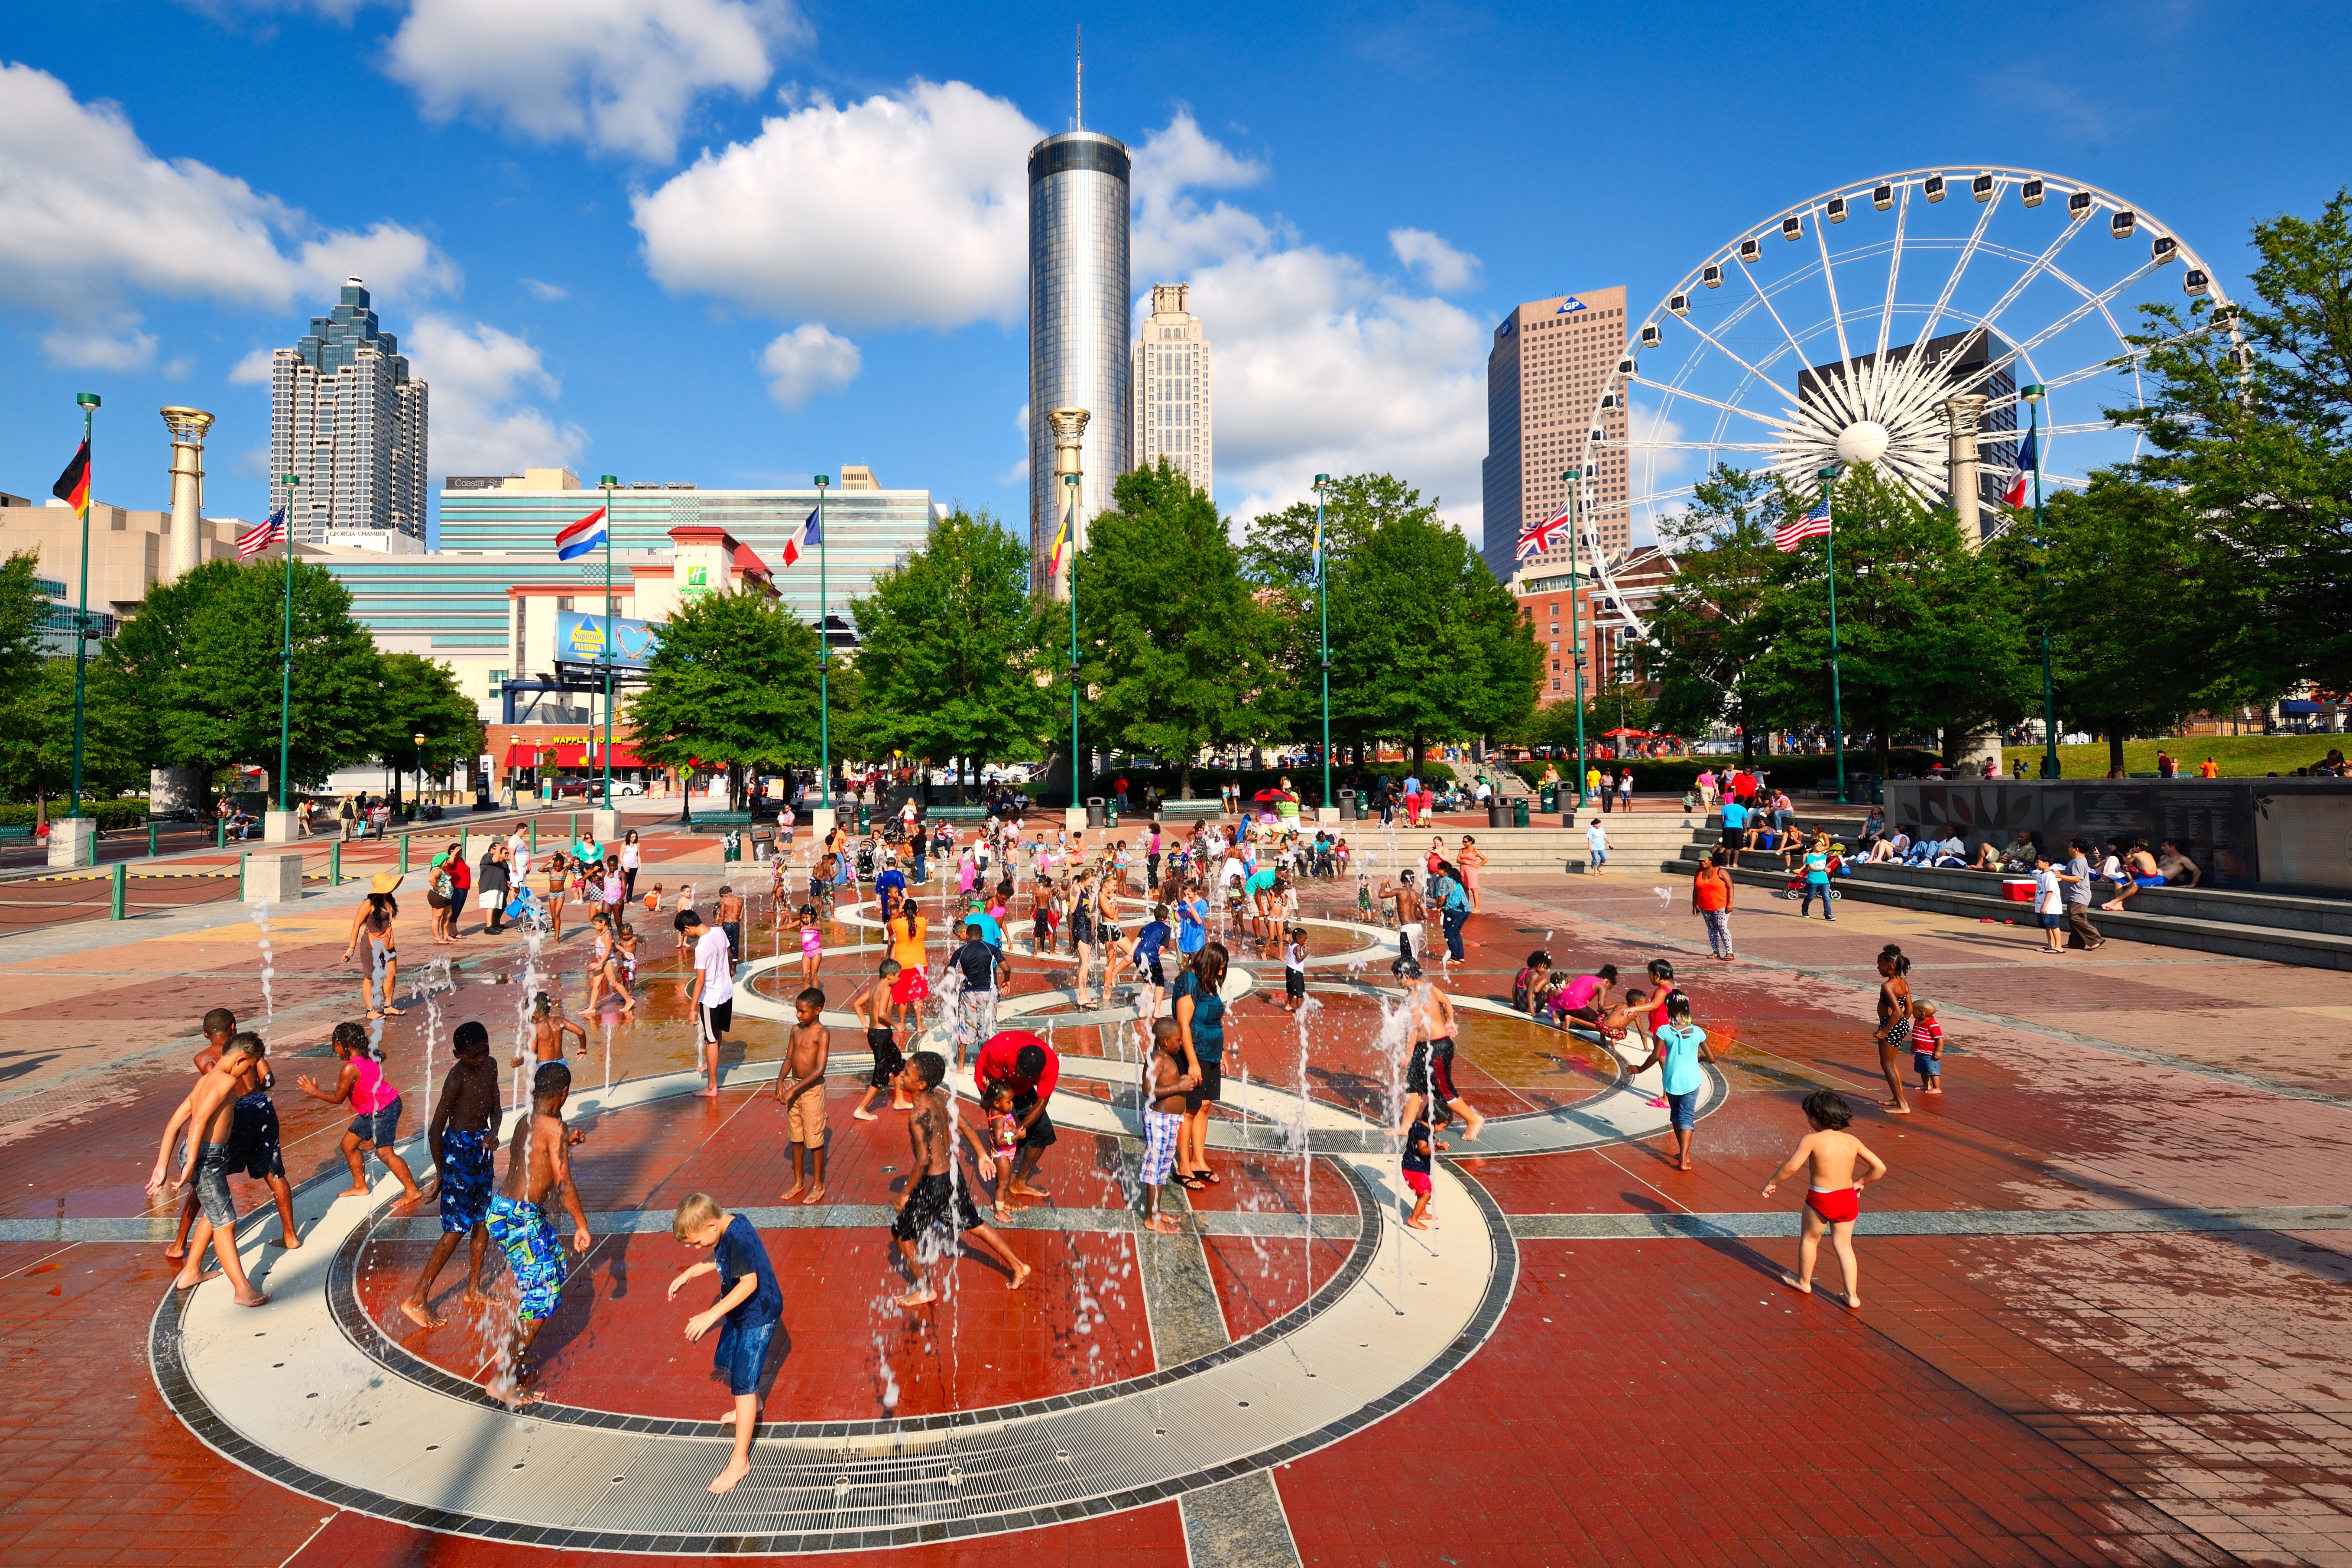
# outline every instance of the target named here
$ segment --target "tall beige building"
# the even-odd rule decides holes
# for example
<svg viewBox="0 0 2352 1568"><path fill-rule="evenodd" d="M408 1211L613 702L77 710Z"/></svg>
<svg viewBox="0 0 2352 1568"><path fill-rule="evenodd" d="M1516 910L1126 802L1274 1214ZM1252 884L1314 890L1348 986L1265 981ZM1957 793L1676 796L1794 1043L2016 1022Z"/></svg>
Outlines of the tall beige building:
<svg viewBox="0 0 2352 1568"><path fill-rule="evenodd" d="M1570 553L1564 529L1551 550L1521 563L1515 558L1517 541L1528 529L1559 514L1570 497L1559 475L1569 468L1588 468L1579 502L1604 550L1621 555L1631 543L1624 407L1598 410L1606 378L1626 351L1625 289L1618 287L1523 303L1496 328L1488 363L1489 446L1482 468L1485 528L1484 559L1497 581L1508 581L1515 571L1537 573L1565 566ZM1601 428L1606 442L1594 464L1584 461L1587 433Z"/></svg>
<svg viewBox="0 0 2352 1568"><path fill-rule="evenodd" d="M1211 347L1200 321L1188 311L1188 284L1154 284L1150 314L1142 322L1139 340L1133 344L1131 450L1136 467L1155 467L1162 457L1202 491L1213 491Z"/></svg>

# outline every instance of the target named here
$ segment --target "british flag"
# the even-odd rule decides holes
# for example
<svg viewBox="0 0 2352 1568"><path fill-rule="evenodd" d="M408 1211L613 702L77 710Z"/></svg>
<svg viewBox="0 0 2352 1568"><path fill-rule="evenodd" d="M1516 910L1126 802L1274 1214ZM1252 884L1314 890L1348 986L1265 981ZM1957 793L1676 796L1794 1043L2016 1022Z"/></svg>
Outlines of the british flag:
<svg viewBox="0 0 2352 1568"><path fill-rule="evenodd" d="M1564 510L1553 517L1532 527L1521 535L1517 545L1516 559L1523 560L1545 553L1557 547L1570 522L1570 513Z"/></svg>

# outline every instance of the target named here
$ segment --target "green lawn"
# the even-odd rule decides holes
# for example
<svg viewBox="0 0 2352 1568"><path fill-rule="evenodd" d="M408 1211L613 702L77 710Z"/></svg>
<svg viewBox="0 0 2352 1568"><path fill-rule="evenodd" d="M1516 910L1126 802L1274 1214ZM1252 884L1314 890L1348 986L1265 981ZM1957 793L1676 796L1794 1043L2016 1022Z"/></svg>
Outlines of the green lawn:
<svg viewBox="0 0 2352 1568"><path fill-rule="evenodd" d="M2194 777L2197 763L2209 755L2217 762L2222 777L2263 776L2274 772L2283 775L2324 758L2330 749L2346 749L2352 736L2334 735L2291 736L2252 735L2128 741L2125 747L2126 773L2155 774L2159 746L2177 759L2182 774ZM2108 745L2103 741L2088 745L2061 745L2058 750L2063 776L2072 779L2104 778L2108 769ZM2012 771L2018 760L2024 760L2030 776L2039 774L2042 749L2009 747L2003 750L2003 763Z"/></svg>

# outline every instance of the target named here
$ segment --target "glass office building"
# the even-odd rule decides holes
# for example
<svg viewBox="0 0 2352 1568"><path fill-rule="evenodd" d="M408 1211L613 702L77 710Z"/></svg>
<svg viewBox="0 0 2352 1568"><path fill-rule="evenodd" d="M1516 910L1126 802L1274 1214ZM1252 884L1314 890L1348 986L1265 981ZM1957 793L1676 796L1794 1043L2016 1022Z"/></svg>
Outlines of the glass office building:
<svg viewBox="0 0 2352 1568"><path fill-rule="evenodd" d="M1029 345L1030 525L1034 578L1041 583L1061 519L1050 411L1066 406L1087 409L1091 416L1081 439L1082 482L1078 544L1084 546L1084 521L1110 506L1115 479L1133 466L1130 457L1129 155L1123 143L1102 133L1079 130L1047 137L1030 154Z"/></svg>

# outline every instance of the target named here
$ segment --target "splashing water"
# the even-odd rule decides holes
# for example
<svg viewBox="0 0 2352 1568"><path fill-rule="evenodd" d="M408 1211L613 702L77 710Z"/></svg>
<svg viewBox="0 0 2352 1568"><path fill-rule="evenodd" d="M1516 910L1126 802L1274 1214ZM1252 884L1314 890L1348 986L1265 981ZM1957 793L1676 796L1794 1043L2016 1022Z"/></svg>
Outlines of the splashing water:
<svg viewBox="0 0 2352 1568"><path fill-rule="evenodd" d="M275 973L274 948L270 939L269 905L266 900L253 905L250 918L258 929L257 946L259 956L259 979L263 995L265 1018L274 1019L274 984Z"/></svg>
<svg viewBox="0 0 2352 1568"><path fill-rule="evenodd" d="M1654 886L1652 890L1661 900L1662 912L1670 908L1672 900L1672 894L1669 889L1664 887Z"/></svg>

